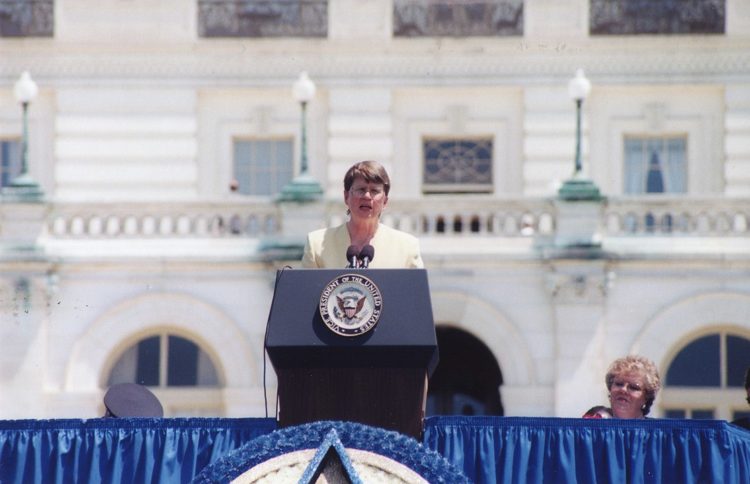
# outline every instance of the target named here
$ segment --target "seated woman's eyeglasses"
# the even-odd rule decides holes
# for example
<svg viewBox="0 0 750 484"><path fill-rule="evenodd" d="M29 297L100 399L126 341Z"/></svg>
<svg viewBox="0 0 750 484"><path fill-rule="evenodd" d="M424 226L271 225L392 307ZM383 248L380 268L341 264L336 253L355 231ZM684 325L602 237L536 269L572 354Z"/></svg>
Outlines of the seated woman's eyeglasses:
<svg viewBox="0 0 750 484"><path fill-rule="evenodd" d="M363 197L369 192L372 198L377 198L381 196L384 192L382 188L372 187L374 188L360 187L358 188L351 188L351 193L358 197Z"/></svg>
<svg viewBox="0 0 750 484"><path fill-rule="evenodd" d="M642 391L642 387L640 385L622 381L616 380L612 382L612 387L618 389L622 388L629 392L633 393L637 393Z"/></svg>

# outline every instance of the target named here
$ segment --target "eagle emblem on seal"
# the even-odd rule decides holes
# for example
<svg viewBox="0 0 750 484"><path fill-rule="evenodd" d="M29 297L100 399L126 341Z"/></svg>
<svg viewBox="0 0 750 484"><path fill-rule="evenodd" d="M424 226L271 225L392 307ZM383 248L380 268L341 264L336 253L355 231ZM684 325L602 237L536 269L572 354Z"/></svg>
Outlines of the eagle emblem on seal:
<svg viewBox="0 0 750 484"><path fill-rule="evenodd" d="M351 296L346 296L342 297L337 295L336 297L340 310L343 311L345 317L349 320L353 319L361 310L366 302L366 298L363 296L358 298L357 295Z"/></svg>

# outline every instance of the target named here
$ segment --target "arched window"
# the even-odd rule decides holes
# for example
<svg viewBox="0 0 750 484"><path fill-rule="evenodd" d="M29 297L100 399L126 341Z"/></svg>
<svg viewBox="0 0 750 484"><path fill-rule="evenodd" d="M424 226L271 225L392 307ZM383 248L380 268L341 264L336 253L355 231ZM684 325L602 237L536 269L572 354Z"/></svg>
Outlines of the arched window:
<svg viewBox="0 0 750 484"><path fill-rule="evenodd" d="M669 365L664 378L664 388L662 395L663 416L669 418L699 418L732 420L750 413L745 399L744 382L744 372L750 365L750 338L727 331L723 331L698 337L687 344L676 354Z"/></svg>
<svg viewBox="0 0 750 484"><path fill-rule="evenodd" d="M149 386L161 401L165 409L165 415L177 416L208 415L218 415L222 414L220 389L221 379L214 364L209 355L194 342L184 337L166 333L162 333L144 338L128 348L119 356L112 368L107 379L107 387L116 383L131 382Z"/></svg>

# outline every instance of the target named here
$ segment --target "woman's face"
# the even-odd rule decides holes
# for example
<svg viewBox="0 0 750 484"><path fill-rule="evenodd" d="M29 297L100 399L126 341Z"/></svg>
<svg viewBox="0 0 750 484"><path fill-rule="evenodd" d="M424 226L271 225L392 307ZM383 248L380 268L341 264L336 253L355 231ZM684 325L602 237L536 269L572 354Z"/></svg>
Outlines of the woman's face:
<svg viewBox="0 0 750 484"><path fill-rule="evenodd" d="M645 382L644 378L639 373L627 372L615 376L609 389L610 393L610 403L614 417L619 418L643 418L643 407L646 401Z"/></svg>
<svg viewBox="0 0 750 484"><path fill-rule="evenodd" d="M350 189L344 192L345 203L350 211L352 220L357 221L365 221L369 219L378 220L383 209L387 203L388 198L385 193L383 184L375 183L369 183L360 177L356 177L354 180Z"/></svg>

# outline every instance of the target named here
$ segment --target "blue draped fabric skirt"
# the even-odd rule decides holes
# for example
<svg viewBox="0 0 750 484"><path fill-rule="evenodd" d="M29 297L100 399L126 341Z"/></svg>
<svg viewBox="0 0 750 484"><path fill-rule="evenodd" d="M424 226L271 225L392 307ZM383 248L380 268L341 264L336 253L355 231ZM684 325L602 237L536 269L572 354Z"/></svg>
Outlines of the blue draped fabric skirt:
<svg viewBox="0 0 750 484"><path fill-rule="evenodd" d="M598 483L705 482L745 484L750 482L750 432L720 421L648 419L644 420L598 420L510 417L431 417L426 420L423 445L441 454L473 481L479 483L505 482L510 483ZM37 420L0 421L0 483L110 483L119 482L168 483L189 482L200 470L253 439L276 430L274 419L175 418L171 419L137 419Z"/></svg>
<svg viewBox="0 0 750 484"><path fill-rule="evenodd" d="M438 417L427 420L423 444L445 456L474 482L481 483L653 483L750 483L750 432L722 421L647 419L643 420L538 418L516 417Z"/></svg>

